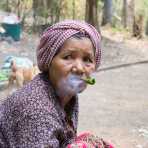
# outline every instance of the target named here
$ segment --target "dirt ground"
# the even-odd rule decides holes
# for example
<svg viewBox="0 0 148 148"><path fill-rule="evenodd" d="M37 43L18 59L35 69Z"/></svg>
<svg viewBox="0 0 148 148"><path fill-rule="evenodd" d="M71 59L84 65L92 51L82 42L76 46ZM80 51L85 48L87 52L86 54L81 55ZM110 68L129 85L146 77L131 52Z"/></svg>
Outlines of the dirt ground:
<svg viewBox="0 0 148 148"><path fill-rule="evenodd" d="M91 131L101 137L112 143L117 148L148 148L148 101L146 100L148 95L148 40L126 39L120 34L113 34L103 31L102 34L103 34L102 49L103 49L102 64L97 72L96 71L95 77L97 82L95 86L89 86L86 91L80 94L80 111L78 133L85 131ZM36 62L35 55L35 51L38 41L38 36L29 36L24 33L21 41L17 43L13 43L9 44L5 42L0 42L0 63L1 65L6 55L13 55L26 56ZM1 101L6 95L8 90L0 90Z"/></svg>
<svg viewBox="0 0 148 148"><path fill-rule="evenodd" d="M148 69L147 65L139 65L135 66L113 70L97 73L96 76L97 84L93 87L88 88L88 90L81 94L80 105L80 112L79 133L86 130L90 130L100 136L103 137L114 144L116 148L147 148L148 146L148 103L147 99L148 91L147 93L148 85Z"/></svg>

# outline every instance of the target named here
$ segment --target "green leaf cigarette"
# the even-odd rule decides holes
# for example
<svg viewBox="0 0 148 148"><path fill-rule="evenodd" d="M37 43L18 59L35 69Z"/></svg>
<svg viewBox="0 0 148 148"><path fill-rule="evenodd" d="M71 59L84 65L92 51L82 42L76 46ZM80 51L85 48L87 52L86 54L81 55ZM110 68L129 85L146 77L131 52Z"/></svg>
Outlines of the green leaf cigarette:
<svg viewBox="0 0 148 148"><path fill-rule="evenodd" d="M87 84L94 85L96 81L95 78L94 78L88 77L90 78L85 78L83 79Z"/></svg>

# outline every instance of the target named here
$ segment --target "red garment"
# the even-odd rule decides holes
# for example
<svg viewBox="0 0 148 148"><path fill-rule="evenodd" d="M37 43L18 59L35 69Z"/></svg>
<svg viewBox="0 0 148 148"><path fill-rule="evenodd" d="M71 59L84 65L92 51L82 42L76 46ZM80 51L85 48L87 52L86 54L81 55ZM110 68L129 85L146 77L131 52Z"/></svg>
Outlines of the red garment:
<svg viewBox="0 0 148 148"><path fill-rule="evenodd" d="M80 134L75 140L75 142L72 142L74 143L68 145L67 148L114 148L112 145L106 142L102 139L90 133L82 133L84 134Z"/></svg>

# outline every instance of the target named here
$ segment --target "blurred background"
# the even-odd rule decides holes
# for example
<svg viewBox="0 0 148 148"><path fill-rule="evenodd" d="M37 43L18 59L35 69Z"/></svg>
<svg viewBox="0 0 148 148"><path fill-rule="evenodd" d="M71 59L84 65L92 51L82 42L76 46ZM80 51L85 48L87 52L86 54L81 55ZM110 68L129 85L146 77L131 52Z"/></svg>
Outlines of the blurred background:
<svg viewBox="0 0 148 148"><path fill-rule="evenodd" d="M116 30L123 30L130 31L134 36L138 36L138 34L140 38L143 34L148 34L148 0L2 0L0 3L0 10L1 8L0 17L0 21L3 22L4 12L9 13L11 16L13 12L17 16L21 24L21 27L30 33L33 32L38 32L50 25L61 20L68 19L76 19L85 20L95 26L99 29L100 26L104 26L108 24Z"/></svg>
<svg viewBox="0 0 148 148"><path fill-rule="evenodd" d="M96 27L96 29L102 34L102 62L95 75L96 80L97 82L95 86L91 87L80 95L80 118L78 132L87 131L91 131L111 142L117 148L148 148L148 99L148 49L148 0L1 0L0 3L0 97L0 102L2 103L4 99L14 91L19 88L16 81L9 87L9 80L12 75L12 61L15 61L18 68L24 68L30 73L37 67L36 56L36 49L39 42L39 38L45 28L57 22L67 19L71 19L84 20ZM38 70L35 74L39 72Z"/></svg>

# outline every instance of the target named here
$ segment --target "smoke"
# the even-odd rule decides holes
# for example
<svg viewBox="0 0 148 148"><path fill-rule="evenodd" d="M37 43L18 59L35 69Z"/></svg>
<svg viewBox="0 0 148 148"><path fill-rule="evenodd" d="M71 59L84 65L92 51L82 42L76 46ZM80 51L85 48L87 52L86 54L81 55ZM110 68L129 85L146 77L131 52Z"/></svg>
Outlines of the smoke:
<svg viewBox="0 0 148 148"><path fill-rule="evenodd" d="M58 89L58 93L60 96L64 96L69 94L70 95L75 95L82 92L86 87L86 82L85 84L84 80L82 80L80 76L72 74L69 74L67 78L63 79L59 82Z"/></svg>
<svg viewBox="0 0 148 148"><path fill-rule="evenodd" d="M86 82L85 84L84 80L82 80L80 76L75 75L71 74L70 76L69 74L68 80L69 81L67 81L69 85L73 92L78 93L82 92L86 87Z"/></svg>

